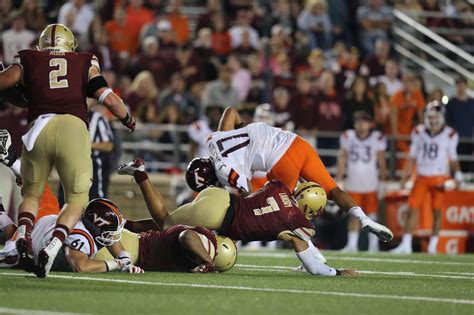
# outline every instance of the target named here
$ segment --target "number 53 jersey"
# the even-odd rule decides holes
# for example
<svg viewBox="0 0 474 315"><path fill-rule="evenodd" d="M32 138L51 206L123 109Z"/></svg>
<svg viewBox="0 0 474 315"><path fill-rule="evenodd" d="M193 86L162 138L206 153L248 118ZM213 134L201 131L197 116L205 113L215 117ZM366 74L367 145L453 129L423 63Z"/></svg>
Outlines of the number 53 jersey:
<svg viewBox="0 0 474 315"><path fill-rule="evenodd" d="M348 130L340 136L340 148L347 150L347 168L345 186L345 190L356 193L365 193L377 191L378 187L377 153L381 151L385 151L387 146L385 138L381 132L377 131L372 131L367 138L363 139L358 138L354 130Z"/></svg>
<svg viewBox="0 0 474 315"><path fill-rule="evenodd" d="M251 123L245 127L228 131L220 131L212 133L211 137L207 140L211 158L213 159L217 177L224 186L236 188L241 191L249 191L248 182L254 171L260 171L269 172L288 149L296 137L296 134L266 125L265 123Z"/></svg>
<svg viewBox="0 0 474 315"><path fill-rule="evenodd" d="M420 176L450 176L450 169L449 162L457 160L457 148L459 137L456 131L450 127L446 126L438 133L435 135L431 135L429 130L423 125L419 125L412 131L411 138L411 144L409 153L410 157L416 159L416 164L417 174Z"/></svg>

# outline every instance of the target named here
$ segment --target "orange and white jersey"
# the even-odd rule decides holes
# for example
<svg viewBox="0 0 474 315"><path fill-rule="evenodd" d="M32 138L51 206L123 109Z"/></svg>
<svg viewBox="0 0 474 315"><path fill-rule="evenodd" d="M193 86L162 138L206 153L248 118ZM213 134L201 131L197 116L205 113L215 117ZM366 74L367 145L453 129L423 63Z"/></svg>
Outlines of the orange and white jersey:
<svg viewBox="0 0 474 315"><path fill-rule="evenodd" d="M213 159L217 177L223 185L241 190L249 191L248 182L254 171L258 171L269 172L284 154L288 149L296 137L294 133L270 126L264 123L251 123L245 127L238 129L227 131L218 131L213 133L207 142L211 158Z"/></svg>
<svg viewBox="0 0 474 315"><path fill-rule="evenodd" d="M93 240L93 237L80 220L74 227L74 228L66 239L64 245L84 253L90 257L88 258L93 258L95 254L99 249ZM47 215L36 222L32 232L32 243L33 253L36 261L39 251L48 243L51 238L56 225L57 215Z"/></svg>
<svg viewBox="0 0 474 315"><path fill-rule="evenodd" d="M365 193L377 191L379 182L378 178L377 157L377 153L381 151L385 151L387 147L387 143L383 134L379 131L372 131L367 138L361 139L357 137L355 130L347 130L340 136L340 148L347 150L347 157L345 189L348 191L358 193Z"/></svg>
<svg viewBox="0 0 474 315"><path fill-rule="evenodd" d="M192 140L198 145L196 153L196 157L202 157L209 156L209 150L206 142L209 137L213 132L206 120L197 120L190 125L188 129L188 137Z"/></svg>
<svg viewBox="0 0 474 315"><path fill-rule="evenodd" d="M423 125L419 125L411 132L411 142L409 156L416 159L416 164L417 174L421 176L450 176L450 169L449 162L458 159L457 154L457 148L459 137L456 131L452 128L448 126L445 126L442 131L437 134L432 136L427 128Z"/></svg>

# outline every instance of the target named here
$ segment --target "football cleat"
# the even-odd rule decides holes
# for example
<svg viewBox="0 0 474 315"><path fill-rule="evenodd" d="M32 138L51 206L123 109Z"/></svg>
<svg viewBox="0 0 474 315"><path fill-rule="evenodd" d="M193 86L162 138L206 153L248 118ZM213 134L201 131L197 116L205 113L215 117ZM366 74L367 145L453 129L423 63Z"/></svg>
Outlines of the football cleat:
<svg viewBox="0 0 474 315"><path fill-rule="evenodd" d="M376 222L369 218L366 218L361 220L362 229L363 231L367 231L377 235L378 238L384 242L387 242L393 239L393 234L390 229Z"/></svg>
<svg viewBox="0 0 474 315"><path fill-rule="evenodd" d="M57 237L53 237L50 242L47 246L41 249L38 255L38 263L36 268L35 273L38 278L44 278L48 275L50 271L54 261L58 253L62 246L62 242Z"/></svg>
<svg viewBox="0 0 474 315"><path fill-rule="evenodd" d="M23 269L26 272L35 272L36 268L33 257L31 239L29 238L19 238L16 242L16 246L18 254L18 264L22 270Z"/></svg>
<svg viewBox="0 0 474 315"><path fill-rule="evenodd" d="M135 158L132 162L126 163L121 165L117 171L119 175L127 175L134 176L134 175L136 171L143 172L145 171L145 163L143 159L139 158Z"/></svg>
<svg viewBox="0 0 474 315"><path fill-rule="evenodd" d="M11 137L10 133L5 129L0 129L0 162L1 162L7 166L12 166L14 162L15 162L17 158L13 150L12 144Z"/></svg>

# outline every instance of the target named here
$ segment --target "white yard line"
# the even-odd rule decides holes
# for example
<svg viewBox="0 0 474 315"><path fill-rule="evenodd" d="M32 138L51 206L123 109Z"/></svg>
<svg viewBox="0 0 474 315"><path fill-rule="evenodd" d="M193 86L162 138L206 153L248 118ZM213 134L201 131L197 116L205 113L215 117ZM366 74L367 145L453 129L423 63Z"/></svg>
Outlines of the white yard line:
<svg viewBox="0 0 474 315"><path fill-rule="evenodd" d="M12 308L0 307L0 314L15 314L36 315L86 315L83 313L69 313L52 311L40 310L36 310L22 309Z"/></svg>
<svg viewBox="0 0 474 315"><path fill-rule="evenodd" d="M132 280L89 277L85 276L77 276L55 275L48 275L49 278L58 279L63 279L77 281L89 281L109 283L117 283L143 285L159 286L191 287L195 288L236 290L245 291L267 292L274 293L290 293L311 295L322 296L320 295L350 297L357 298L382 299L404 301L428 302L464 305L474 305L474 299L459 299L435 297L417 296L390 295L378 294L371 294L351 292L320 291L316 291L293 289L283 289L241 286L213 285L207 284L185 283L177 283L155 282ZM31 277L33 276L28 276L24 273L18 273L0 272L0 276L7 277Z"/></svg>
<svg viewBox="0 0 474 315"><path fill-rule="evenodd" d="M420 260L408 259L386 258L362 257L338 256L326 255L326 258L333 260L360 261L370 262L389 263L417 264L449 265L466 266L472 266L474 269L474 263L466 262L451 262L431 260ZM279 258L297 258L293 252L289 253L280 253L258 252L239 252L239 256L246 257L256 257Z"/></svg>

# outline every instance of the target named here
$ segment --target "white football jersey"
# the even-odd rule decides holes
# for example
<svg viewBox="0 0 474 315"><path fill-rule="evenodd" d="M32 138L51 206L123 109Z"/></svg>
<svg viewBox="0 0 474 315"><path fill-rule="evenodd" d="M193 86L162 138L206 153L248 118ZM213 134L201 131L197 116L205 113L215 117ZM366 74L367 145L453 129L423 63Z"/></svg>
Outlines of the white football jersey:
<svg viewBox="0 0 474 315"><path fill-rule="evenodd" d="M449 161L457 160L457 151L456 151L459 139L457 132L452 128L448 126L445 126L442 131L434 136L430 135L429 130L423 125L419 125L412 130L409 156L416 159L416 166L417 174L423 176L450 176L450 170Z"/></svg>
<svg viewBox="0 0 474 315"><path fill-rule="evenodd" d="M74 228L66 239L64 245L76 250L83 252L91 258L93 258L98 250L97 246L93 240L93 237L80 220L74 227ZM45 246L51 238L56 225L57 215L48 215L38 220L35 225L32 232L32 247L34 256L36 262L39 251Z"/></svg>
<svg viewBox="0 0 474 315"><path fill-rule="evenodd" d="M202 157L209 156L209 150L206 142L209 137L213 132L209 126L208 122L205 120L199 120L194 122L189 126L188 131L188 135L198 146L196 152L196 157Z"/></svg>
<svg viewBox="0 0 474 315"><path fill-rule="evenodd" d="M268 173L288 149L296 137L294 133L270 126L264 123L252 123L244 127L239 129L227 131L218 131L213 133L208 141L209 152L213 160L217 176L219 180L224 186L236 188L242 190L249 191L248 182L254 171L262 171Z"/></svg>
<svg viewBox="0 0 474 315"><path fill-rule="evenodd" d="M345 188L348 191L358 193L365 193L377 191L379 182L378 178L377 157L377 153L380 151L385 151L387 147L387 143L385 137L380 131L372 131L368 137L364 139L359 139L356 134L355 130L347 130L340 136L340 147L347 150L347 166Z"/></svg>

